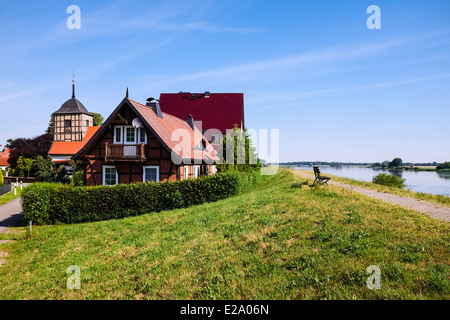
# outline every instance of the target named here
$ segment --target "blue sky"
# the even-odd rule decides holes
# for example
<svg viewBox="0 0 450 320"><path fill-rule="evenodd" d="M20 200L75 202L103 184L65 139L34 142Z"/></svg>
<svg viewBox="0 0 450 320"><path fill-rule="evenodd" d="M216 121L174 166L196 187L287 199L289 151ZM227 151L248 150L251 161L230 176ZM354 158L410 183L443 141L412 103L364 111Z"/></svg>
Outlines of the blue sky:
<svg viewBox="0 0 450 320"><path fill-rule="evenodd" d="M76 96L90 111L100 113L106 118L123 98L127 86L132 99L143 102L149 97L158 97L160 92L244 92L246 127L256 129L280 129L280 161L308 160L369 162L388 160L398 157L411 162L450 161L450 4L449 0L413 1L322 1L233 1L24 1L0 0L0 144L4 144L8 138L31 137L44 133L50 117L71 95L72 69L76 70ZM67 7L74 4L81 8L81 30L70 30L66 27ZM366 27L367 7L374 4L381 8L381 30L370 30Z"/></svg>

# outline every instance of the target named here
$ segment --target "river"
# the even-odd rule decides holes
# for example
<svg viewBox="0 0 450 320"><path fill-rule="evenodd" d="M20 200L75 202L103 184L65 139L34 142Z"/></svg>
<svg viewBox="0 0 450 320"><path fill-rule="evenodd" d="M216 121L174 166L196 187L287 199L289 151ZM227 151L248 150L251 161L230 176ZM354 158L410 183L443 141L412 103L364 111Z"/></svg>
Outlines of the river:
<svg viewBox="0 0 450 320"><path fill-rule="evenodd" d="M373 177L380 173L392 174L400 177L406 179L406 188L412 191L434 194L450 196L450 172L441 173L437 172L415 171L398 171L394 172L386 170L368 168L353 166L332 167L324 166L319 166L321 173L327 173L338 176L363 181L372 182ZM303 166L299 167L295 169L308 170L312 170L312 167Z"/></svg>

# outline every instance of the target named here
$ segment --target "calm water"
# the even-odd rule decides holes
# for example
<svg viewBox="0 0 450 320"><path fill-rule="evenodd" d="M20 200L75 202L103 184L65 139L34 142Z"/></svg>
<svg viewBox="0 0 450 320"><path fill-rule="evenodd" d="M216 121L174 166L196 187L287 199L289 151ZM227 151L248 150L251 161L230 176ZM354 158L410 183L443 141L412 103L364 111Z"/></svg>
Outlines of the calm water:
<svg viewBox="0 0 450 320"><path fill-rule="evenodd" d="M391 172L387 170L357 167L349 167L345 166L341 167L333 167L319 166L321 172L362 181L372 182L373 177L380 173L394 174L406 180L407 189L418 192L450 196L450 172L443 173L419 171L407 171ZM312 167L308 167L296 167L297 169L308 170L312 170Z"/></svg>

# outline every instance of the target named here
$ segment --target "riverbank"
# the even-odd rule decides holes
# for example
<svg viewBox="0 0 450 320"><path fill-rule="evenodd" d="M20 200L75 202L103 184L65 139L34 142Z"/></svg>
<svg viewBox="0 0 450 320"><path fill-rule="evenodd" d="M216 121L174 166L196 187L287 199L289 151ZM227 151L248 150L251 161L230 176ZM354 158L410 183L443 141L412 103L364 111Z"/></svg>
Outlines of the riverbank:
<svg viewBox="0 0 450 320"><path fill-rule="evenodd" d="M395 188L376 184L369 182L362 181L338 176L327 173L323 174L330 177L335 181L337 181L352 185L371 189L377 191L407 197L413 197L419 200L423 200L435 203L436 204L445 206L450 207L450 197L442 195L436 195L427 193L411 191L411 190ZM302 170L294 169L306 173L313 174L313 171L306 170Z"/></svg>

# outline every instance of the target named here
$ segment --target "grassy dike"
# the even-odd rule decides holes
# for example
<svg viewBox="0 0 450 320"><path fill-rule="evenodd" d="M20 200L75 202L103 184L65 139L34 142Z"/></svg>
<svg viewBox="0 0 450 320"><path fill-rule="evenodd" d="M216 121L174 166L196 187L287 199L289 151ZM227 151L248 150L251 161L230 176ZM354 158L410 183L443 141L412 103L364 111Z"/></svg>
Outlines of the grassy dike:
<svg viewBox="0 0 450 320"><path fill-rule="evenodd" d="M362 187L374 190L381 192L393 194L406 197L413 197L418 199L423 200L450 207L450 197L442 195L437 195L419 192L415 192L410 190L391 187L381 185L363 181L342 177L337 176L326 173L324 173L325 176L331 177L333 181L336 181L355 186ZM313 171L305 170L299 170L295 169L295 171L299 171L313 175L314 173ZM310 185L313 182L310 180Z"/></svg>
<svg viewBox="0 0 450 320"><path fill-rule="evenodd" d="M362 196L333 186L310 189L302 184L307 181L297 177L287 170L281 170L277 175L264 178L254 189L230 198L207 204L116 220L68 225L36 226L30 236L25 228L12 228L10 233L0 235L0 239L18 240L12 243L0 244L0 251L7 251L6 261L0 268L0 299L450 299L449 270L450 233L449 224L418 213ZM381 268L381 290L368 290L366 268L375 264ZM81 268L81 290L67 290L66 282L69 276L65 271L72 264Z"/></svg>

